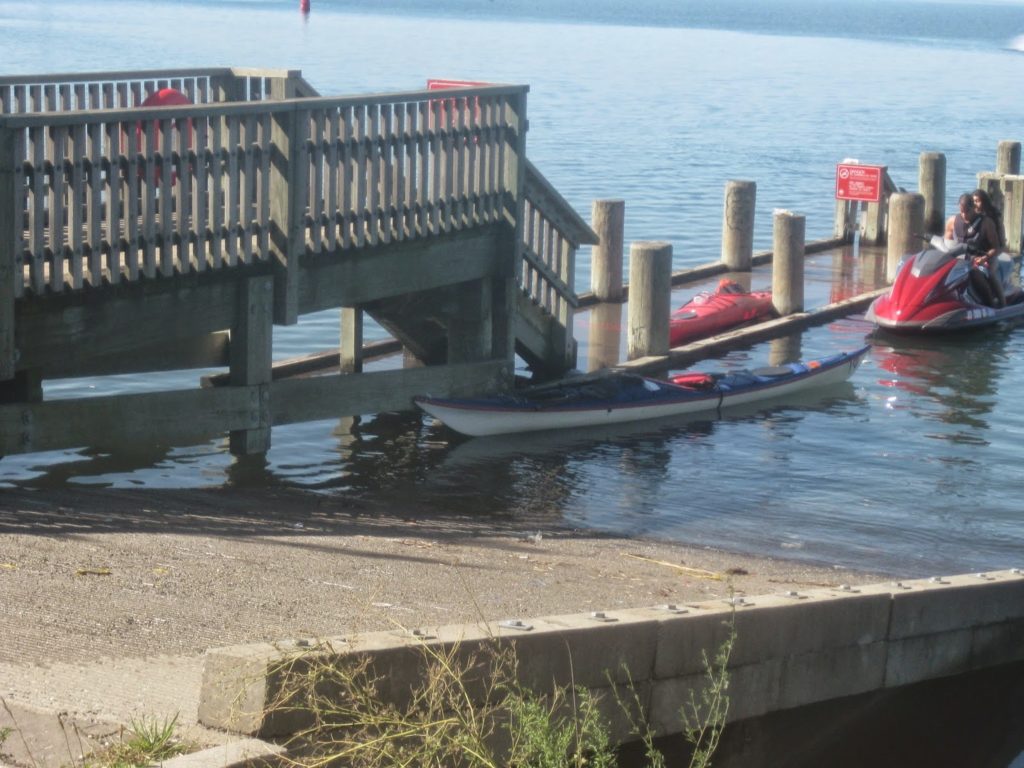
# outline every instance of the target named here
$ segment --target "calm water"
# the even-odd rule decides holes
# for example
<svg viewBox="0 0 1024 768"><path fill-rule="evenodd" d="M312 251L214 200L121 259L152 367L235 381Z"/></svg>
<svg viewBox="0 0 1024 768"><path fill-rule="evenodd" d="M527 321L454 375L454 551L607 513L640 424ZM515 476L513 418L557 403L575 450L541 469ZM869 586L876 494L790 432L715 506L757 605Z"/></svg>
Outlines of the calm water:
<svg viewBox="0 0 1024 768"><path fill-rule="evenodd" d="M846 158L887 165L897 185L915 189L920 152L946 152L949 201L975 185L975 173L993 168L998 140L1022 139L1024 55L1012 48L1024 27L1024 6L806 0L637 1L629 4L607 0L464 0L443 5L416 0L367 3L316 0L306 19L292 2L0 2L0 39L7 73L217 65L299 68L323 94L416 89L430 76L530 84L529 156L585 218L594 198L626 199L626 238L672 241L677 268L717 258L724 184L731 179L754 179L758 186L756 249L770 247L772 209L786 208L806 214L809 240L831 232L835 163ZM523 440L468 441L412 414L373 416L276 428L265 467L235 464L221 439L197 446L137 446L117 455L81 450L0 459L0 485L86 484L159 487L267 482L420 504L425 514L486 513L519 516L543 526L566 523L917 576L1021 566L1024 561L1024 523L1015 485L1023 457L1024 329L1006 328L986 336L927 343L874 340L869 359L848 385L815 397L700 422L643 426L633 432L572 434ZM781 342L759 345L699 367L743 367L859 346L870 327L854 317ZM47 398L193 384L198 373L49 383ZM807 306L822 305L860 278L856 259L825 256L811 260ZM336 344L337 318L330 312L277 331L274 351L281 358ZM581 368L608 342L590 334L591 317L578 318ZM589 285L587 252L580 257L579 288ZM768 274L754 273L755 288L767 284Z"/></svg>

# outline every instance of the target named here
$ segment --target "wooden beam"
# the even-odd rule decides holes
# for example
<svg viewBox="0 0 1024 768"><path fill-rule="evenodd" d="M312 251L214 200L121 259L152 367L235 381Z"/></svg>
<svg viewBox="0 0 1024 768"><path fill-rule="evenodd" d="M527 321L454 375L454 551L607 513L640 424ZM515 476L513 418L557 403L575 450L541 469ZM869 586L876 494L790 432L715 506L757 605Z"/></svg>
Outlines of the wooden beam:
<svg viewBox="0 0 1024 768"><path fill-rule="evenodd" d="M503 273L502 260L508 252L504 241L511 236L511 230L506 224L477 228L425 239L400 241L385 245L370 246L316 258L305 258L299 277L299 310L302 314L344 306L357 306L385 298L420 292Z"/></svg>
<svg viewBox="0 0 1024 768"><path fill-rule="evenodd" d="M259 417L257 422L242 430L230 431L230 449L234 455L248 455L265 452L270 448L269 385L271 380L273 311L273 279L269 276L247 278L241 285L237 317L231 332L230 361L230 376L232 387L258 388L259 396L256 405Z"/></svg>
<svg viewBox="0 0 1024 768"><path fill-rule="evenodd" d="M232 327L236 312L239 288L236 274L216 276L229 279L210 279L206 276L121 286L91 295L82 293L50 298L19 301L16 307L15 343L23 350L18 367L42 369L46 377L76 375L78 371L93 364L93 358L123 356L121 372L138 371L152 350L161 345L171 351L187 340L191 341ZM140 357L137 366L132 359L137 353Z"/></svg>
<svg viewBox="0 0 1024 768"><path fill-rule="evenodd" d="M509 388L512 380L512 364L504 359L484 362L414 368L347 375L343 374L277 381L271 384L270 405L273 425L277 425L366 413L410 410L414 408L412 397L422 394L441 396L465 396L499 391Z"/></svg>
<svg viewBox="0 0 1024 768"><path fill-rule="evenodd" d="M27 404L0 405L0 455L63 449L85 446L100 447L129 446L135 443L193 444L233 429L243 429L259 422L260 387L227 387L223 388L125 394Z"/></svg>

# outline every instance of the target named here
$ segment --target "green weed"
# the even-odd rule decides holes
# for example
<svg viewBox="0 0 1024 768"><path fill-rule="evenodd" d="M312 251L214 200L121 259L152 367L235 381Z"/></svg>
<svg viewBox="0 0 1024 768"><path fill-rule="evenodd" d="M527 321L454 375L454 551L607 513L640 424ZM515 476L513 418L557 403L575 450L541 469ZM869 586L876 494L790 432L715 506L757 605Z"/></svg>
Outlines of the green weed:
<svg viewBox="0 0 1024 768"><path fill-rule="evenodd" d="M152 765L190 750L190 745L179 740L175 737L178 715L172 718L160 720L153 718L132 719L127 729L123 729L117 740L94 753L83 761L82 768L141 768Z"/></svg>

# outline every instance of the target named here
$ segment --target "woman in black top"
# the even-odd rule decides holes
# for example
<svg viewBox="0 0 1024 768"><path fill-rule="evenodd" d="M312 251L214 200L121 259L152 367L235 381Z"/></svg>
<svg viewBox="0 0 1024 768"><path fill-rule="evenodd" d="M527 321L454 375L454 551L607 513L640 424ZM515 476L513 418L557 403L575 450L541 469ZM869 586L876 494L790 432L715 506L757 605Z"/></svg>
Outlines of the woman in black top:
<svg viewBox="0 0 1024 768"><path fill-rule="evenodd" d="M976 189L972 194L972 200L977 218L966 227L965 241L972 244L981 252L975 259L975 265L984 264L988 270L988 279L995 297L995 306L1000 307L1005 306L1005 296L1002 284L997 273L997 257L1003 246L1001 214L992 202L988 194L983 189Z"/></svg>

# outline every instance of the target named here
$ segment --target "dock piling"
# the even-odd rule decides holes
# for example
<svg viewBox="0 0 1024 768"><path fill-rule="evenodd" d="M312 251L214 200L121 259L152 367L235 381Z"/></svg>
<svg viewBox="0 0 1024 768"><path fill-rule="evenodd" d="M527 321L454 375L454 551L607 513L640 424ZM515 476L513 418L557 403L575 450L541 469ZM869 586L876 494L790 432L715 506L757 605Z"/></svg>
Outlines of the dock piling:
<svg viewBox="0 0 1024 768"><path fill-rule="evenodd" d="M897 266L903 257L920 249L921 242L920 238L924 230L924 222L925 200L922 194L916 193L898 192L891 195L889 201L889 221L887 245L887 280L891 281L895 278Z"/></svg>
<svg viewBox="0 0 1024 768"><path fill-rule="evenodd" d="M998 143L996 165L996 173L1000 174L1015 175L1020 174L1021 152L1021 144L1019 141L1003 140Z"/></svg>
<svg viewBox="0 0 1024 768"><path fill-rule="evenodd" d="M756 183L752 181L731 180L726 183L724 199L721 260L731 271L742 272L750 271L752 266L753 240L756 194Z"/></svg>
<svg viewBox="0 0 1024 768"><path fill-rule="evenodd" d="M240 284L239 299L240 304L236 323L231 332L230 355L230 377L232 386L244 386L252 388L252 395L256 402L250 402L251 423L248 429L230 431L229 441L231 453L240 456L266 452L270 446L271 435L269 409L269 387L272 377L273 278L269 275L244 279Z"/></svg>
<svg viewBox="0 0 1024 768"><path fill-rule="evenodd" d="M776 311L783 316L803 311L804 307L804 266L806 217L783 209L774 212L773 227L772 301Z"/></svg>
<svg viewBox="0 0 1024 768"><path fill-rule="evenodd" d="M1010 253L1020 253L1024 244L1024 176L987 172L982 172L977 175L978 187L989 193L993 203L1002 211L1002 221L1006 250Z"/></svg>
<svg viewBox="0 0 1024 768"><path fill-rule="evenodd" d="M946 156L939 152L922 152L919 159L919 190L924 198L924 233L931 234L943 234L945 221Z"/></svg>
<svg viewBox="0 0 1024 768"><path fill-rule="evenodd" d="M632 242L630 253L630 290L628 306L628 360L644 356L667 354L669 347L669 320L671 292L672 248L671 243L655 241Z"/></svg>
<svg viewBox="0 0 1024 768"><path fill-rule="evenodd" d="M601 241L598 245L593 246L591 264L591 289L597 299L602 302L618 302L622 300L623 291L622 274L623 270L624 200L595 200L592 205L592 228Z"/></svg>

